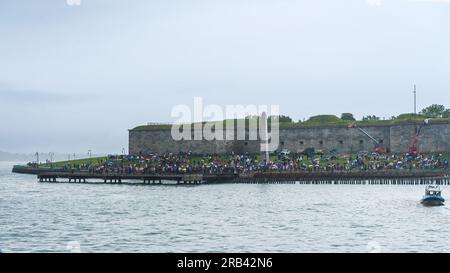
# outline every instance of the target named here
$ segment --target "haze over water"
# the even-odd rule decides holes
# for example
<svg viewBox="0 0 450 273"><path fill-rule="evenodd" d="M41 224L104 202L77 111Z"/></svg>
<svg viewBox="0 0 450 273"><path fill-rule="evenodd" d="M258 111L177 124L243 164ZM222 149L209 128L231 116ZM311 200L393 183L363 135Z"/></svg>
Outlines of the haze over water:
<svg viewBox="0 0 450 273"><path fill-rule="evenodd" d="M38 183L35 176L11 174L12 163L0 161L0 248L2 252L66 252L79 244L81 252L365 252L370 251L393 252L450 252L450 211L448 206L436 207L423 207L419 202L424 190L424 186L372 185L260 185L231 184L191 186L152 186L61 184ZM448 186L443 186L443 196L448 197Z"/></svg>

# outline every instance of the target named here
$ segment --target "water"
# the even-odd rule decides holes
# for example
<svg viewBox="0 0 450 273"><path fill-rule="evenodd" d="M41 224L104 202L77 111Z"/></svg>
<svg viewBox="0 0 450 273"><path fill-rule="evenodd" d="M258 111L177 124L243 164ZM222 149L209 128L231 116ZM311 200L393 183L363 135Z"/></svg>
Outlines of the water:
<svg viewBox="0 0 450 273"><path fill-rule="evenodd" d="M61 184L38 183L35 176L11 174L12 163L0 162L0 248L2 252L66 252L71 251L94 252L368 252L450 252L450 211L448 207L424 207L418 203L424 191L424 186L372 185L254 185L239 184L188 186L152 186ZM443 191L444 198L449 191L444 186Z"/></svg>

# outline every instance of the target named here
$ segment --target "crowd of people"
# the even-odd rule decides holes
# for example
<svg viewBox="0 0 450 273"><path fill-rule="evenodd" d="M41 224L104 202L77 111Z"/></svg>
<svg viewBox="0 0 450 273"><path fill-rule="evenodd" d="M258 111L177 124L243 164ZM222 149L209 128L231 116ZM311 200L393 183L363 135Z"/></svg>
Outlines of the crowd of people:
<svg viewBox="0 0 450 273"><path fill-rule="evenodd" d="M439 154L433 155L424 155L418 154L413 156L409 155L379 154L373 153L343 156L341 157L325 155L283 154L271 155L270 160L266 161L261 155L238 154L219 155L215 154L203 155L196 155L189 153L183 153L175 154L171 153L157 154L141 155L139 156L108 156L108 158L78 165L66 165L65 168L73 170L84 170L93 173L161 174L190 174L194 173L211 174L231 174L261 172L305 171L309 172L326 171L362 171L385 170L436 170L441 169L446 170L450 168L449 160Z"/></svg>

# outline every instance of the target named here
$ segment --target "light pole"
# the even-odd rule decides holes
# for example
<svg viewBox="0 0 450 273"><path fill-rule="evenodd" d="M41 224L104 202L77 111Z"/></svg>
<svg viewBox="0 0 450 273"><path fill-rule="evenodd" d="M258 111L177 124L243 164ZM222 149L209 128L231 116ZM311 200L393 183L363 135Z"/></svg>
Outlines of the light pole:
<svg viewBox="0 0 450 273"><path fill-rule="evenodd" d="M50 158L50 162L53 163L54 152L50 152L49 154Z"/></svg>
<svg viewBox="0 0 450 273"><path fill-rule="evenodd" d="M122 155L125 155L125 148L122 148Z"/></svg>
<svg viewBox="0 0 450 273"><path fill-rule="evenodd" d="M416 89L416 85L414 83L414 92L413 90L414 96L414 114L417 114L416 107L416 93L417 93Z"/></svg>
<svg viewBox="0 0 450 273"><path fill-rule="evenodd" d="M92 164L92 155L91 150L88 150L89 160L90 158L90 164Z"/></svg>
<svg viewBox="0 0 450 273"><path fill-rule="evenodd" d="M262 125L264 132L263 130L263 138L265 143L264 147L265 151L265 156L266 164L268 164L270 160L269 147L268 127L268 120L267 115L264 111L261 115L261 120L262 124L260 122L260 125Z"/></svg>
<svg viewBox="0 0 450 273"><path fill-rule="evenodd" d="M39 166L39 153L37 152L35 153L36 159L36 165L38 169Z"/></svg>

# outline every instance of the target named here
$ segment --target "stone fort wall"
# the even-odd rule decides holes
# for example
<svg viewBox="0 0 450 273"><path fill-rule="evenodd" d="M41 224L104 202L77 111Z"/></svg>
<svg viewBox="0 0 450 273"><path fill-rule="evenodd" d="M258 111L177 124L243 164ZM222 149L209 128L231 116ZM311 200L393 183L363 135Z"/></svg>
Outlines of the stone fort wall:
<svg viewBox="0 0 450 273"><path fill-rule="evenodd" d="M204 140L198 141L188 140L176 141L172 139L170 129L144 129L129 130L129 152L134 155L147 154L152 152L161 153L170 152L174 153L191 151L198 154L213 153L246 153L260 153L260 142L256 140L218 140L210 141ZM293 152L300 152L307 148L313 147L317 150L330 151L335 149L339 154L362 151L370 151L375 147L370 139L357 129L344 126L328 126L323 127L280 129L280 141L279 150L287 149ZM371 126L361 127L375 138L381 141L383 146L389 151L395 153L407 152L412 140L419 125L415 124L403 124L405 125ZM432 124L423 126L418 143L419 152L450 152L450 123L446 124Z"/></svg>

